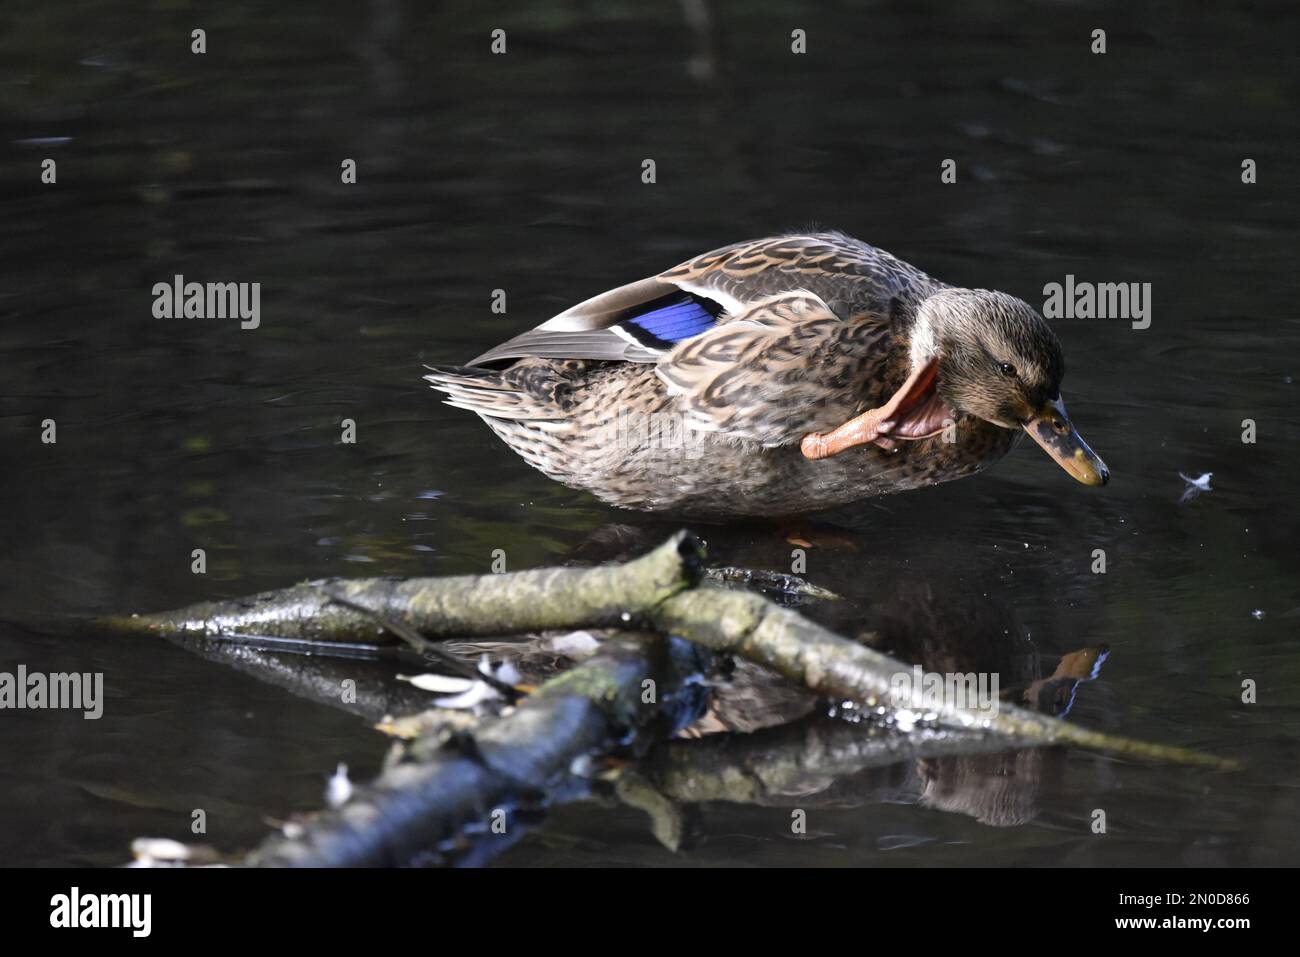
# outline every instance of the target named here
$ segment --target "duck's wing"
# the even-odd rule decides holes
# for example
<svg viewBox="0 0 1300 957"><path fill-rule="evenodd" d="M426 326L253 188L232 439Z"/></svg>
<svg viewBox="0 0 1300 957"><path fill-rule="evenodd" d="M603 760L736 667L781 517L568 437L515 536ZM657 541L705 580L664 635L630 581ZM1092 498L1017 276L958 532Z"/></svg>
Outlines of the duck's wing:
<svg viewBox="0 0 1300 957"><path fill-rule="evenodd" d="M736 244L699 256L656 277L681 289L717 300L733 315L741 307L785 292L806 291L820 298L831 312L845 319L864 314L887 315L898 302L916 304L944 284L888 253L835 231L782 236Z"/></svg>
<svg viewBox="0 0 1300 957"><path fill-rule="evenodd" d="M877 319L842 320L818 296L802 291L776 295L744 309L731 320L681 344L659 362L655 372L665 384L687 426L771 447L799 442L805 434L834 427L863 410L873 392L879 392L889 367L889 325Z"/></svg>
<svg viewBox="0 0 1300 957"><path fill-rule="evenodd" d="M706 297L693 295L655 276L608 291L577 305L535 328L519 335L475 358L468 365L483 365L502 360L535 357L555 359L593 359L613 361L653 362L676 344L714 326L723 307Z"/></svg>
<svg viewBox="0 0 1300 957"><path fill-rule="evenodd" d="M644 362L656 362L680 344L735 319L751 305L788 291L807 291L819 297L833 316L888 315L899 302L917 303L940 284L888 253L837 233L815 233L747 241L711 251L655 276L600 294L475 358L471 365L528 357Z"/></svg>

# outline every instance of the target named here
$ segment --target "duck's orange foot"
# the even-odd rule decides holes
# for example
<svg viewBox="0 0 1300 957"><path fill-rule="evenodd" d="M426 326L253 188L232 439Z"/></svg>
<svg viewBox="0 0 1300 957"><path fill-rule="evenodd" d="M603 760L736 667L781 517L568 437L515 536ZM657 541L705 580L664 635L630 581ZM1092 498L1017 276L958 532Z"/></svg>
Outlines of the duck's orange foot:
<svg viewBox="0 0 1300 957"><path fill-rule="evenodd" d="M880 433L892 423L882 420L887 413L884 409L871 409L852 419L828 433L811 433L804 436L799 447L806 458L815 460L832 457L852 447L872 443L891 450L897 443Z"/></svg>
<svg viewBox="0 0 1300 957"><path fill-rule="evenodd" d="M869 409L827 433L811 433L804 436L800 445L803 455L810 460L829 458L856 446L873 443L887 450L895 449L897 441L889 435L929 399L933 399L938 372L938 359L932 359L913 371L900 389L878 408ZM902 437L921 437L914 433Z"/></svg>

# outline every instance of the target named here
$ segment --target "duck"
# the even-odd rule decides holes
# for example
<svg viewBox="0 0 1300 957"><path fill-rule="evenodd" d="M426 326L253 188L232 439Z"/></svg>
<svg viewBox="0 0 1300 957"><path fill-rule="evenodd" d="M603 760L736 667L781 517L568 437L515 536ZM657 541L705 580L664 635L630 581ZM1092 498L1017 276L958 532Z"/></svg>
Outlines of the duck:
<svg viewBox="0 0 1300 957"><path fill-rule="evenodd" d="M1027 434L1072 477L1088 486L1105 485L1110 471L1074 428L1060 392L1065 362L1058 337L1037 309L1005 292L949 286L885 251L838 231L816 231L740 242L698 255L668 270L594 296L460 365L427 366L425 378L453 407L473 412L523 460L550 478L621 508L713 520L803 516L871 498L974 475L1004 457Z"/></svg>

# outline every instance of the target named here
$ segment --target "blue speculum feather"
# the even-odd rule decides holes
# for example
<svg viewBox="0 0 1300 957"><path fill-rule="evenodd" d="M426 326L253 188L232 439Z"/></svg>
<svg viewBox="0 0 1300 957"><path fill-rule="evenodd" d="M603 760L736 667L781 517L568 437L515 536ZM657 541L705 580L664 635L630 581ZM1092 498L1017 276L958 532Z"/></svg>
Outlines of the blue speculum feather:
<svg viewBox="0 0 1300 957"><path fill-rule="evenodd" d="M664 348L701 334L713 326L721 309L716 303L693 296L684 299L659 306L641 314L621 321L618 325L645 346Z"/></svg>

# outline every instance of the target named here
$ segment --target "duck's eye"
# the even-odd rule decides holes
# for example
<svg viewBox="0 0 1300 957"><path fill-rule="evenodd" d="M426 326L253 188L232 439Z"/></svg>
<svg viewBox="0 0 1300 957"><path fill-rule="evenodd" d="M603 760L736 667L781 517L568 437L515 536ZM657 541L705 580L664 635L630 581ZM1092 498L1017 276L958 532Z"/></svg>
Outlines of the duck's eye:
<svg viewBox="0 0 1300 957"><path fill-rule="evenodd" d="M1006 362L1001 362L999 365L999 370L1001 374L1009 378L1013 378L1017 376L1017 370L1015 366Z"/></svg>

